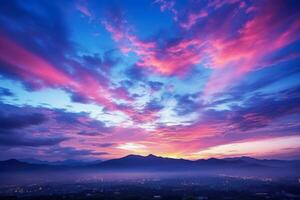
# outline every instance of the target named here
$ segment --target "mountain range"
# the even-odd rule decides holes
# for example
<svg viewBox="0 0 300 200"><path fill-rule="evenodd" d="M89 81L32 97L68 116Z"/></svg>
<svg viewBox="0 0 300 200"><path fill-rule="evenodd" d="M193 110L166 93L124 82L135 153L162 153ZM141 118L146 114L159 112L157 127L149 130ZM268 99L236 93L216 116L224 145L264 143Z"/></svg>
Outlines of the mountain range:
<svg viewBox="0 0 300 200"><path fill-rule="evenodd" d="M25 171L48 170L72 170L77 169L88 170L90 169L103 171L130 172L139 172L143 171L160 172L185 172L214 173L228 173L241 174L245 173L260 174L272 173L273 174L287 174L300 175L298 171L300 168L300 160L275 160L257 159L249 157L241 157L217 159L216 158L193 160L179 159L160 157L151 154L147 156L133 155L129 155L121 158L104 161L81 162L79 161L70 160L55 162L51 162L35 160L28 160L27 162L19 160L13 159L2 161L0 161L0 171L4 172L13 171Z"/></svg>

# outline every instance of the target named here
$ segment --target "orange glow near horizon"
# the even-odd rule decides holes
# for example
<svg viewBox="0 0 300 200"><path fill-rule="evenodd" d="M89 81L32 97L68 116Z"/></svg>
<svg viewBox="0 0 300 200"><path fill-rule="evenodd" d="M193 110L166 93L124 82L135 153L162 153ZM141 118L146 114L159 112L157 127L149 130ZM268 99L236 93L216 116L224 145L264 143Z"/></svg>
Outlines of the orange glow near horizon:
<svg viewBox="0 0 300 200"><path fill-rule="evenodd" d="M278 137L258 140L233 143L226 144L215 146L193 153L192 157L197 158L208 158L213 157L220 158L229 157L242 156L263 157L267 157L271 156L275 153L289 151L295 151L300 149L300 136L287 136L283 137Z"/></svg>

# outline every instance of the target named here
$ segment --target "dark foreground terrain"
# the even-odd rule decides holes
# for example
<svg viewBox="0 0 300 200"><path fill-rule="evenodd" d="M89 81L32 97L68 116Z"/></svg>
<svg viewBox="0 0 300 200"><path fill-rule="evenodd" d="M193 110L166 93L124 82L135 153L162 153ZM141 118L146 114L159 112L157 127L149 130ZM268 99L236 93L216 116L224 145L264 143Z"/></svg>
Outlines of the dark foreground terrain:
<svg viewBox="0 0 300 200"><path fill-rule="evenodd" d="M278 180L274 180L269 178L265 179L259 179L251 177L239 177L218 176L214 177L203 177L171 178L161 179L157 178L117 179L113 181L106 181L102 179L90 181L86 180L77 180L73 183L52 183L32 184L24 186L2 186L0 190L0 200L18 199L23 200L36 200L40 199L47 200L70 200L72 199L85 200L83 199L116 200L126 199L131 200L165 199L172 200L185 200L228 199L236 199L240 200L255 199L271 199L286 200L300 199L300 185L299 180L294 179Z"/></svg>
<svg viewBox="0 0 300 200"><path fill-rule="evenodd" d="M180 159L161 158L153 155L145 156L130 155L125 157L102 162L84 163L67 162L61 163L44 163L40 161L29 162L10 160L0 162L0 200L8 200L12 199L23 200L77 200L93 199L104 200L148 200L152 199L183 200L232 199L243 200L260 199L295 200L300 199L300 176L299 171L300 161L260 160L247 157L220 159L212 159L191 161Z"/></svg>

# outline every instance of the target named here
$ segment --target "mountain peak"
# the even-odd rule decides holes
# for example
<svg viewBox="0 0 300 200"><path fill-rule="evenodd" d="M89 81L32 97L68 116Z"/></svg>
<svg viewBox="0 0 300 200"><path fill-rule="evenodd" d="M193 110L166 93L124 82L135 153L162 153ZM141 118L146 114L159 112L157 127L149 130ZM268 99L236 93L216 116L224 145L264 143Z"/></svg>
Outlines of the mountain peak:
<svg viewBox="0 0 300 200"><path fill-rule="evenodd" d="M150 154L147 156L145 157L151 158L151 157L153 158L156 157L154 158L158 157L152 154Z"/></svg>
<svg viewBox="0 0 300 200"><path fill-rule="evenodd" d="M130 154L126 156L123 157L142 157L139 155L134 154Z"/></svg>
<svg viewBox="0 0 300 200"><path fill-rule="evenodd" d="M122 158L157 158L159 157L153 154L150 154L146 156L138 155L134 154L130 154Z"/></svg>

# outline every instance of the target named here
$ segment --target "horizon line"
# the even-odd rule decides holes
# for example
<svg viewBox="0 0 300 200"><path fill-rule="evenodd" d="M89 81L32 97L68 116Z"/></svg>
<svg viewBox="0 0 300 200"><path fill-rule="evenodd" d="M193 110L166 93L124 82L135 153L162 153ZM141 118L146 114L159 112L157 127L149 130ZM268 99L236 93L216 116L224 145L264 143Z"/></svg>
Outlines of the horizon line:
<svg viewBox="0 0 300 200"><path fill-rule="evenodd" d="M76 159L72 159L56 160L52 161L46 160L42 160L34 158L15 158L1 159L0 162L5 161L11 160L15 160L23 162L28 162L28 160L34 160L44 162L54 163L55 162L74 161L85 163L83 162L92 162L101 161L103 162L111 160L120 159L125 158L131 156L135 156L144 157L144 158L153 156L154 157L169 159L182 160L194 161L201 160L205 160L216 159L221 160L230 159L245 158L249 158L259 160L272 160L287 161L300 160L300 158L285 159L275 158L260 158L249 156L240 156L224 157L220 158L216 157L203 158L195 159L177 158L165 156L161 156L153 154L149 153L151 154L146 155L134 154L128 154L124 156L115 158L107 159L101 160L103 159L92 159L88 160Z"/></svg>

